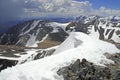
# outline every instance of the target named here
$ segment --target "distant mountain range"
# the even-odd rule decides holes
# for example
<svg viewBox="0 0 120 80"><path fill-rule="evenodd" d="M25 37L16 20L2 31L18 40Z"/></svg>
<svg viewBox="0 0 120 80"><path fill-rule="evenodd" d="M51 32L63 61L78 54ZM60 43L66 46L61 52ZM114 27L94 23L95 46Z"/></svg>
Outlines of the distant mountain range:
<svg viewBox="0 0 120 80"><path fill-rule="evenodd" d="M110 17L103 17L105 18L98 16L81 16L79 17L78 17L74 20L68 22L66 21L68 23L60 23L48 20L38 20L40 19L26 21L22 23L16 25L11 28L0 37L0 42L1 44L14 45L22 46L33 47L37 47L38 45L42 48L46 48L57 45L64 41L71 32L82 32L103 40L111 40L115 42L120 42L120 17L114 17L116 16ZM48 46L41 47L41 45L47 44L45 43L49 43ZM59 20L59 17L58 19L55 20ZM65 20L67 19L62 19ZM61 19L60 20L61 22Z"/></svg>
<svg viewBox="0 0 120 80"><path fill-rule="evenodd" d="M0 80L82 80L80 79L87 80L92 79L96 80L100 79L101 80L119 80L120 65L120 17L112 16L108 17L94 16L79 16L79 17L67 21L67 20L63 19L63 23L62 21L58 19L54 21L55 20L45 19L35 19L21 22L18 24L13 26L6 31L0 35ZM10 68L7 67L12 67Z"/></svg>

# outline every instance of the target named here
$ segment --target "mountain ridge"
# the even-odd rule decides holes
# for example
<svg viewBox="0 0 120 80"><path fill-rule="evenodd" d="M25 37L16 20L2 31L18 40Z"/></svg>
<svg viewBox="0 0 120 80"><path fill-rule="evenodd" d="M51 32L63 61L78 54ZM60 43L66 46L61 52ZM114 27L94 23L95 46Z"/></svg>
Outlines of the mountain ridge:
<svg viewBox="0 0 120 80"><path fill-rule="evenodd" d="M60 38L57 41L59 44L63 42L71 32L82 32L90 35L100 39L103 40L112 40L114 42L120 43L120 17L113 16L112 18L111 16L109 17L91 16L79 16L81 17L77 17L76 20L72 21L68 23L61 23L55 22L48 20L32 20L24 22L20 24L18 24L11 28L5 33L0 37L0 44L15 45L19 46L36 47L43 41L45 40L48 41L53 41L54 44L57 44L55 45L51 45L47 47L46 45L46 49L47 48L58 45L54 40L55 39ZM49 38L49 39L47 38L48 36ZM56 35L58 36L55 36ZM46 40L47 39L49 40ZM60 40L62 41L59 41Z"/></svg>

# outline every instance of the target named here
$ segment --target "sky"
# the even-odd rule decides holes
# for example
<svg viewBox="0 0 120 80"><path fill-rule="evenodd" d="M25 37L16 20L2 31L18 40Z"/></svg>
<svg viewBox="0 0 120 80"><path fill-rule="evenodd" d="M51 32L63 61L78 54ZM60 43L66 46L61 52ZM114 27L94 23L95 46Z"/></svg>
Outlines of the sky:
<svg viewBox="0 0 120 80"><path fill-rule="evenodd" d="M22 20L29 18L29 19L36 18L56 17L66 17L64 18L71 17L75 17L81 15L92 15L109 16L120 16L120 5L119 7L120 0L0 0L0 26L4 25L13 21L17 21Z"/></svg>
<svg viewBox="0 0 120 80"><path fill-rule="evenodd" d="M110 9L116 9L120 10L120 0L75 0L78 1L90 1L88 2L92 3L92 5L94 9L98 9L102 6L103 6Z"/></svg>

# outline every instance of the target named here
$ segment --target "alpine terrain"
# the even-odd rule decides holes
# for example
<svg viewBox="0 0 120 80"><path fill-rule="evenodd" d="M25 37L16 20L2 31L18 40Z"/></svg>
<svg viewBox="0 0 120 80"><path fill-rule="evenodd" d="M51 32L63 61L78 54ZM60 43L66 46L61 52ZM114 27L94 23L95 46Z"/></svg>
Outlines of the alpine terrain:
<svg viewBox="0 0 120 80"><path fill-rule="evenodd" d="M63 22L61 23L56 21L48 20L36 19L30 20L17 24L10 28L5 32L1 34L0 39L0 80L120 80L120 17L118 16L110 16L106 17L98 16L80 16L75 18L75 19L68 22Z"/></svg>

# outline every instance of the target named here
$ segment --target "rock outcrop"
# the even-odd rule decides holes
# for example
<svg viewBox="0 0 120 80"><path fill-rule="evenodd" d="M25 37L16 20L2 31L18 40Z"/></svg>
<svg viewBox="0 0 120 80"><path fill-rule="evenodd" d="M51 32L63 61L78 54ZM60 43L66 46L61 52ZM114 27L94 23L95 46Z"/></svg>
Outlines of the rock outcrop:
<svg viewBox="0 0 120 80"><path fill-rule="evenodd" d="M106 67L95 65L93 63L89 62L85 59L81 59L83 60L81 62L79 59L72 64L68 66L62 68L58 70L57 74L60 75L62 75L64 79L65 80L120 80L120 55L119 53L114 55L109 55L109 56L107 55L108 58L113 60L115 63L116 64L107 64Z"/></svg>
<svg viewBox="0 0 120 80"><path fill-rule="evenodd" d="M16 60L12 60L4 59L0 59L0 71L7 68L7 67L11 67L16 65L18 61Z"/></svg>

